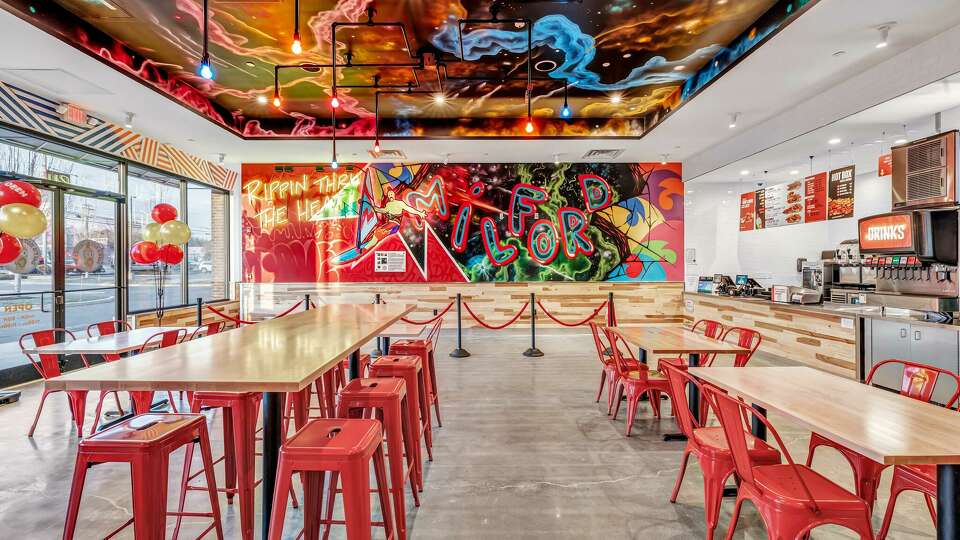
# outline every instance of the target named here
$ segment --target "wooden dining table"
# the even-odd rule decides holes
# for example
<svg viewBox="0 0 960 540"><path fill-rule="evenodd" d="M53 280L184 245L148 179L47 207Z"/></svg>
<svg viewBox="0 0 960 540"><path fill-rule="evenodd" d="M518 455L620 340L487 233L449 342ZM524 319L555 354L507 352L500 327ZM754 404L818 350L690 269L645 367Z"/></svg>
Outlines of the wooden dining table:
<svg viewBox="0 0 960 540"><path fill-rule="evenodd" d="M629 343L635 345L640 351L640 361L646 364L648 355L687 355L689 366L694 367L699 365L701 354L743 354L751 351L737 344L708 338L681 326L638 326L636 327L613 327L612 330ZM689 407L695 416L699 418L700 402L699 390L691 384L688 390ZM670 433L663 436L663 440L686 440L685 435L678 433Z"/></svg>
<svg viewBox="0 0 960 540"><path fill-rule="evenodd" d="M887 465L928 464L937 466L937 539L942 540L955 540L960 537L960 412L899 395L899 394L807 367L711 367L689 369L692 375L770 411L775 411L806 428L841 444L879 463Z"/></svg>
<svg viewBox="0 0 960 540"><path fill-rule="evenodd" d="M336 367L346 355L350 355L351 371L355 372L359 363L359 348L414 309L413 305L327 305L165 348L72 372L44 381L49 389L124 390L132 391L171 390L263 392L263 461L262 534L266 538L270 520L279 452L282 436L284 396L289 392L299 392Z"/></svg>
<svg viewBox="0 0 960 540"><path fill-rule="evenodd" d="M194 326L190 327L146 327L99 336L81 338L67 342L56 343L39 347L32 344L24 347L23 352L30 354L56 354L60 355L81 354L94 354L98 355L111 354L120 354L140 350L147 340L158 333L185 329L187 338L200 327Z"/></svg>

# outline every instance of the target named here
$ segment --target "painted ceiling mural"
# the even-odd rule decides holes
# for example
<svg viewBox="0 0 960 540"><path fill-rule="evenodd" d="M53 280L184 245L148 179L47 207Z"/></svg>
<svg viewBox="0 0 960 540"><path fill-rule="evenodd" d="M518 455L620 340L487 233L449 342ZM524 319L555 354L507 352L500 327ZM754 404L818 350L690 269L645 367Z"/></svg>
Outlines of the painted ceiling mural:
<svg viewBox="0 0 960 540"><path fill-rule="evenodd" d="M251 138L288 137L331 137L334 117L330 97L336 95L341 103L336 116L336 137L501 137L534 135L544 137L640 136L817 0L592 0L515 2L456 0L300 0L299 29L304 52L293 54L295 0L210 0L209 53L216 77L209 81L196 74L202 48L203 0L0 0L0 6L104 61L237 134ZM275 87L282 99L279 108L272 105ZM533 118L534 132L525 131L529 111ZM570 114L563 114L565 96ZM332 73L336 71L335 95Z"/></svg>

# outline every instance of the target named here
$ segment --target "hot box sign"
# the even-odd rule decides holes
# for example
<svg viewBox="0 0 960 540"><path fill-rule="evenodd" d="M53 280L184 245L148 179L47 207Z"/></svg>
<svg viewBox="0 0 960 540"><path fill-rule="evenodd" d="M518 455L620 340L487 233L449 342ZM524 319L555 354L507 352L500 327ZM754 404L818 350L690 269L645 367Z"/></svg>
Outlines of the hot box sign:
<svg viewBox="0 0 960 540"><path fill-rule="evenodd" d="M244 279L252 282L371 281L424 282L590 280L601 281L658 281L682 279L683 221L683 187L679 164L357 164L331 169L326 165L243 165L243 205ZM386 253L395 258L395 264L385 264ZM406 260L400 265L396 253L402 253Z"/></svg>

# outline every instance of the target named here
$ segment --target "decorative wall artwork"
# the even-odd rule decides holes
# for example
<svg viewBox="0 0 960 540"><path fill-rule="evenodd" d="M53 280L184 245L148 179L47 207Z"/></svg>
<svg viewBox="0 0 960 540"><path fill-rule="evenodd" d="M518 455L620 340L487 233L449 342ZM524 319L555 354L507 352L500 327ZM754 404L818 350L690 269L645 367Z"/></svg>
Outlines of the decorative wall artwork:
<svg viewBox="0 0 960 540"><path fill-rule="evenodd" d="M471 0L438 0L425 2L350 0L300 2L299 25L294 35L294 1L211 1L207 17L199 0L125 0L119 3L95 0L0 0L0 6L185 106L230 131L248 138L331 136L330 97L337 91L342 106L338 112L337 137L374 137L375 94L380 91L381 137L486 137L523 136L528 109L525 97L529 75L538 137L641 136L803 12L816 0L673 0L654 2L587 0L580 2L498 2ZM197 73L204 19L209 23L210 80ZM282 66L275 85L282 95L282 105L272 106L275 66ZM394 26L364 27L371 7L376 21ZM331 49L336 49L337 84L333 86ZM452 98L435 103L432 93L442 93ZM331 24L362 23L335 31ZM408 83L424 95L403 93ZM298 34L299 53L291 45ZM494 14L503 22L489 22Z"/></svg>
<svg viewBox="0 0 960 540"><path fill-rule="evenodd" d="M586 164L396 164L341 165L334 171L327 165L244 164L242 171L243 280L247 282L374 282L682 281L683 277L683 182L679 163ZM391 251L406 254L401 265Z"/></svg>
<svg viewBox="0 0 960 540"><path fill-rule="evenodd" d="M852 217L854 206L854 165L810 175L801 180L770 186L754 191L740 194L740 231L745 231Z"/></svg>

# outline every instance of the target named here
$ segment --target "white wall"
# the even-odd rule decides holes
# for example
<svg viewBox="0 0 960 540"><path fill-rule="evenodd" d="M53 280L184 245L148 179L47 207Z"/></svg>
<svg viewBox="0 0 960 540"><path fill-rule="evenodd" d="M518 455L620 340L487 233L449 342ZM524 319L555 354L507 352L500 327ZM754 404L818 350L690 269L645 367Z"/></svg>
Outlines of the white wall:
<svg viewBox="0 0 960 540"><path fill-rule="evenodd" d="M693 276L721 273L732 276L745 273L754 277L765 286L776 284L800 284L800 275L796 270L796 259L820 260L821 251L833 249L843 240L856 238L858 218L891 211L890 177L878 177L875 170L864 173L858 171L855 180L855 205L853 218L787 226L753 231L739 231L739 198L741 193L756 189L756 183L692 183L687 185L685 221L685 248L696 250L696 264L686 264L687 281Z"/></svg>

